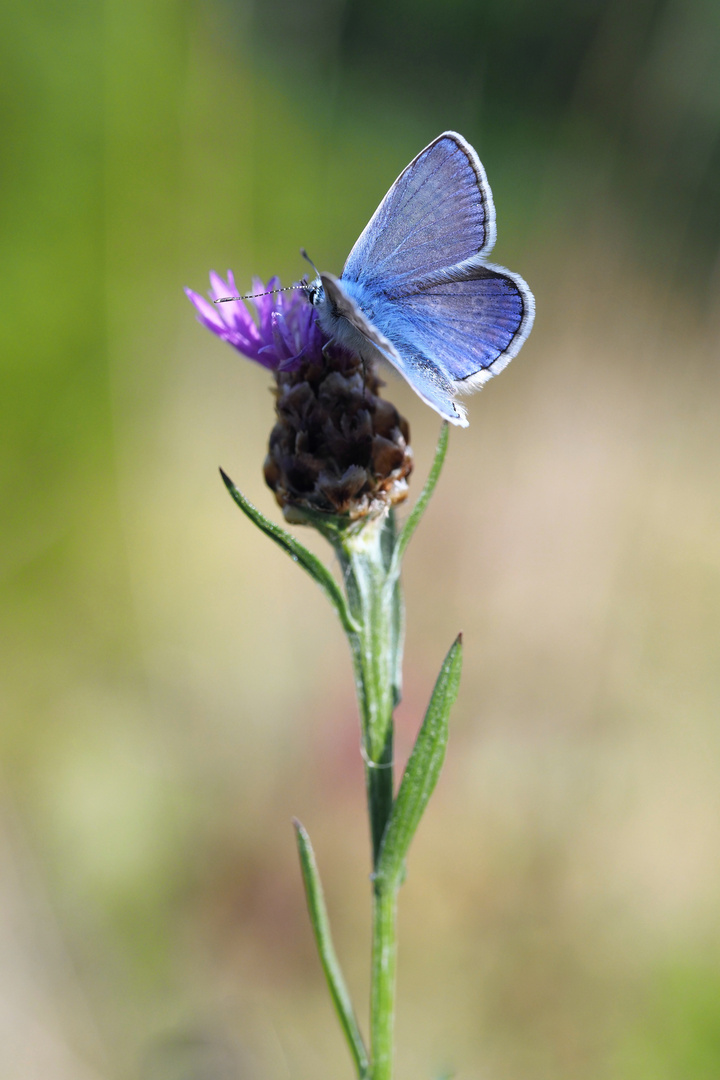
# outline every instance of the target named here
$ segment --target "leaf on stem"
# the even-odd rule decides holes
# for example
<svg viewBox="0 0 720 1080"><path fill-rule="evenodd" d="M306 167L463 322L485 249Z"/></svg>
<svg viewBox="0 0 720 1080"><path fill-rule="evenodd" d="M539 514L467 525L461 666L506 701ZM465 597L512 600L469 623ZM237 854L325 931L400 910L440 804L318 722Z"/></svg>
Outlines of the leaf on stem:
<svg viewBox="0 0 720 1080"><path fill-rule="evenodd" d="M393 556L392 569L395 573L399 572L400 564L405 550L412 536L420 521L434 491L442 469L447 450L449 438L449 425L446 420L442 426L433 463L426 482L420 495L402 529L398 537Z"/></svg>
<svg viewBox="0 0 720 1080"><path fill-rule="evenodd" d="M424 720L405 770L382 843L375 874L377 884L398 888L403 879L405 860L414 834L439 777L447 746L449 713L457 695L460 677L462 654L462 635L458 635L446 657L435 685Z"/></svg>
<svg viewBox="0 0 720 1080"><path fill-rule="evenodd" d="M359 1028L352 1004L333 945L322 887L313 850L308 833L298 820L294 819L300 860L309 913L320 958L334 1005L355 1063L360 1080L367 1077L369 1069L368 1055Z"/></svg>
<svg viewBox="0 0 720 1080"><path fill-rule="evenodd" d="M393 688L393 703L396 708L402 698L402 658L405 630L405 613L402 593L399 576L392 583L392 595L390 601L392 608L392 638L393 660L392 682Z"/></svg>
<svg viewBox="0 0 720 1080"><path fill-rule="evenodd" d="M303 567L323 590L335 608L347 634L357 634L358 627L349 610L342 592L334 577L322 562L294 537L279 526L267 519L236 487L229 477L220 469L221 476L233 499L251 521L288 553L293 560Z"/></svg>

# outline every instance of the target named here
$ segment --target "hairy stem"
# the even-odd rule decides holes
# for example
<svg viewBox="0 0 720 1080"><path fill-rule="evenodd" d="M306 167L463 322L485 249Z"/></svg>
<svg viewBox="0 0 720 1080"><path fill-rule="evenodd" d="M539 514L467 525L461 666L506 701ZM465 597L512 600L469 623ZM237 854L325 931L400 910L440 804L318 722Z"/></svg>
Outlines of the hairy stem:
<svg viewBox="0 0 720 1080"><path fill-rule="evenodd" d="M343 570L351 615L358 626L358 631L349 633L362 726L362 740L372 847L372 864L375 871L393 806L393 710L400 698L400 675L403 638L403 617L398 564L393 562L395 539L394 518L388 517L382 521L369 524L356 536L346 536L338 550ZM374 879L370 1025L371 1035L369 1077L373 1080L392 1080L396 952L396 912L397 890L394 883Z"/></svg>
<svg viewBox="0 0 720 1080"><path fill-rule="evenodd" d="M397 574L388 575L388 553L392 548L383 532L395 529L392 520L387 518L380 522L368 524L358 535L345 537L338 551L342 565L351 613L358 626L357 632L347 633L351 646L362 728L362 740L374 868L376 864L393 801L393 708L399 698L398 673L400 666L399 657L402 647L402 621L398 614L399 604Z"/></svg>
<svg viewBox="0 0 720 1080"><path fill-rule="evenodd" d="M397 887L384 885L374 889L373 897L372 979L371 988L371 1059L370 1074L371 1080L392 1080L393 1067L396 962L397 946L396 937Z"/></svg>

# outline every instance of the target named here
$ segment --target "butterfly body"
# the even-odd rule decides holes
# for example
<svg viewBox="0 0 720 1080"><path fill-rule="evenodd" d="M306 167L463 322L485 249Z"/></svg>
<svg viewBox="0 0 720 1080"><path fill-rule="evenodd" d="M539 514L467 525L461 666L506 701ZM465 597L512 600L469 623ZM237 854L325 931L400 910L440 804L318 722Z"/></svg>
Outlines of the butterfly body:
<svg viewBox="0 0 720 1080"><path fill-rule="evenodd" d="M495 214L490 189L477 154L461 136L447 131L427 146L397 178L350 253L340 279L323 273L307 288L307 296L317 308L320 325L329 337L370 362L381 358L396 368L425 402L451 423L467 426L466 410L455 400L458 394L474 391L509 363L529 334L534 316L534 298L522 278L485 260L495 241Z"/></svg>

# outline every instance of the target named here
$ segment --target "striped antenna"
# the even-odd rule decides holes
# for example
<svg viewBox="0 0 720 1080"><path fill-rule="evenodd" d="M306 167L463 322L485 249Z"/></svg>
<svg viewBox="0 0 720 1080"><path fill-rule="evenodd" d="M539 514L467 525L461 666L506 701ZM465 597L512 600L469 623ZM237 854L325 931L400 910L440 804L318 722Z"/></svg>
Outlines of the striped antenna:
<svg viewBox="0 0 720 1080"><path fill-rule="evenodd" d="M247 294L239 296L234 296L219 298L213 301L214 304L225 302L241 300L259 297L285 291L290 291L298 289L302 289L306 287L306 282L301 282L292 286L284 287L253 294Z"/></svg>

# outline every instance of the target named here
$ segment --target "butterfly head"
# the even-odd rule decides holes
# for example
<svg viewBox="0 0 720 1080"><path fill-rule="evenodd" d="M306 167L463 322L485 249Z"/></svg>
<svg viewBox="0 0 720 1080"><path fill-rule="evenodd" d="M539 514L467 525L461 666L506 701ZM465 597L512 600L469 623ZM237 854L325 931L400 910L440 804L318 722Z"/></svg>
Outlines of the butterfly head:
<svg viewBox="0 0 720 1080"><path fill-rule="evenodd" d="M304 294L309 302L316 307L320 306L325 301L325 291L319 276L310 282L303 279L302 286Z"/></svg>
<svg viewBox="0 0 720 1080"><path fill-rule="evenodd" d="M301 255L312 267L316 276L310 283L304 277L301 283L305 296L312 305L316 307L321 306L325 299L325 291L321 281L320 273L304 248L301 248Z"/></svg>

